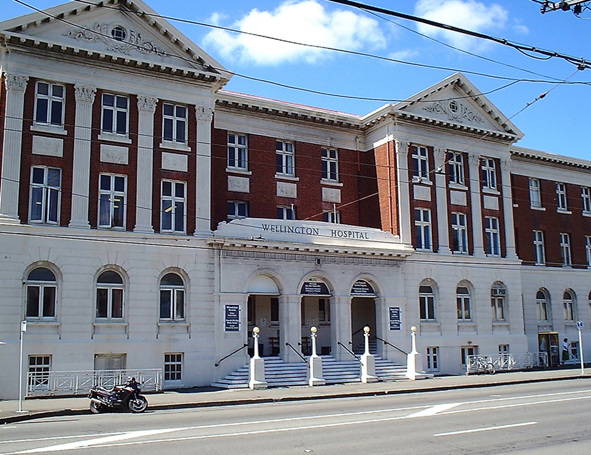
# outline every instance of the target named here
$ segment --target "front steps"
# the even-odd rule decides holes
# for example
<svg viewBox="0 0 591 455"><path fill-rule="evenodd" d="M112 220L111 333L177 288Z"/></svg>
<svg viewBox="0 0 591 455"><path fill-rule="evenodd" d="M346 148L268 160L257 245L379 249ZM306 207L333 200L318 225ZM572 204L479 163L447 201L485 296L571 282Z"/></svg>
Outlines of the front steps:
<svg viewBox="0 0 591 455"><path fill-rule="evenodd" d="M265 379L269 387L283 387L308 386L307 377L308 365L302 361L298 363L285 363L278 357L265 357ZM335 384L356 383L360 382L361 366L359 362L353 359L345 361L337 361L333 356L321 356L323 363L323 374L326 384ZM388 360L375 356L375 365L376 375L380 381L392 381L405 379L406 368ZM219 381L211 385L213 386L231 389L248 388L249 376L249 368L247 364Z"/></svg>

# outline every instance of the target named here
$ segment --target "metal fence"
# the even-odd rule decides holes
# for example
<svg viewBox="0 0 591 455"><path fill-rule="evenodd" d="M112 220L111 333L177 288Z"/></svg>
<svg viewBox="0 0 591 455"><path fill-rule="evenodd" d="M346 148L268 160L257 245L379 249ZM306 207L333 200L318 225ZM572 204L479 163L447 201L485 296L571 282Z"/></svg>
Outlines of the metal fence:
<svg viewBox="0 0 591 455"><path fill-rule="evenodd" d="M494 371L505 371L530 369L535 367L548 368L548 357L547 353L525 353L523 354L503 354L481 355L471 355L467 356L467 374L480 373L485 373L489 371L492 364Z"/></svg>
<svg viewBox="0 0 591 455"><path fill-rule="evenodd" d="M92 386L101 386L111 390L115 385L125 383L128 377L134 377L141 384L143 392L158 392L162 390L162 369L143 369L129 370L100 370L68 371L28 372L26 397L56 396L86 395Z"/></svg>

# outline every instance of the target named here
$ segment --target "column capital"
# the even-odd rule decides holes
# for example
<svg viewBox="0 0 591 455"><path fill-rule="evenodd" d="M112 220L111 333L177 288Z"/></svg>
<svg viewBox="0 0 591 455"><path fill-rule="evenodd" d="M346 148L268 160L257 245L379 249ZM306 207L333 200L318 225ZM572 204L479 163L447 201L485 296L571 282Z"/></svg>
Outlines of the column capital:
<svg viewBox="0 0 591 455"><path fill-rule="evenodd" d="M509 159L502 159L501 162L501 169L504 171L511 171L512 165L512 161Z"/></svg>
<svg viewBox="0 0 591 455"><path fill-rule="evenodd" d="M24 93L26 89L29 77L22 75L10 74L6 73L5 76L6 82L6 86L7 90L12 91L20 92Z"/></svg>
<svg viewBox="0 0 591 455"><path fill-rule="evenodd" d="M196 106L196 118L198 121L211 122L213 117L213 109L209 107L201 106Z"/></svg>
<svg viewBox="0 0 591 455"><path fill-rule="evenodd" d="M473 153L469 153L468 155L468 159L470 166L477 166L479 165L480 157L478 154Z"/></svg>
<svg viewBox="0 0 591 455"><path fill-rule="evenodd" d="M138 95L137 98L138 99L137 103L139 111L154 114L157 104L159 100L158 98L145 95Z"/></svg>
<svg viewBox="0 0 591 455"><path fill-rule="evenodd" d="M398 137L395 141L396 149L397 153L405 155L408 154L410 142L408 140L402 139L398 139Z"/></svg>
<svg viewBox="0 0 591 455"><path fill-rule="evenodd" d="M92 105L94 103L96 92L96 88L76 84L74 88L75 88L75 98L77 103L84 104Z"/></svg>

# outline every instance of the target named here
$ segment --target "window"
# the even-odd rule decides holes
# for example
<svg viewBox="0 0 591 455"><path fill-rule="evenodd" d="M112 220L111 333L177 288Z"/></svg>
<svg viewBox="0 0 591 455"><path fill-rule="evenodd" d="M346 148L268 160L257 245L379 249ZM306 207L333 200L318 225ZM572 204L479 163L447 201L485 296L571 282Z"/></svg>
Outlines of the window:
<svg viewBox="0 0 591 455"><path fill-rule="evenodd" d="M431 230L430 211L427 209L422 209L418 208L414 210L415 216L415 236L416 250L431 251L432 247L431 238Z"/></svg>
<svg viewBox="0 0 591 455"><path fill-rule="evenodd" d="M530 206L538 208L542 206L541 201L541 195L540 180L533 178L529 178Z"/></svg>
<svg viewBox="0 0 591 455"><path fill-rule="evenodd" d="M457 313L459 321L469 321L472 319L471 312L471 302L470 293L467 287L458 286L456 291L457 307Z"/></svg>
<svg viewBox="0 0 591 455"><path fill-rule="evenodd" d="M164 370L164 381L182 381L182 375L183 353L165 353Z"/></svg>
<svg viewBox="0 0 591 455"><path fill-rule="evenodd" d="M295 211L295 207L293 206L280 206L278 207L277 208L277 219L290 220L295 220L296 218Z"/></svg>
<svg viewBox="0 0 591 455"><path fill-rule="evenodd" d="M498 346L498 350L499 354L504 355L508 355L509 353L509 344L501 344Z"/></svg>
<svg viewBox="0 0 591 455"><path fill-rule="evenodd" d="M545 254L544 235L543 231L533 231L533 236L534 240L533 241L534 245L535 263L537 265L541 265L545 264Z"/></svg>
<svg viewBox="0 0 591 455"><path fill-rule="evenodd" d="M572 265L571 250L570 234L566 233L560 233L560 243L561 253L562 265L565 267L569 267Z"/></svg>
<svg viewBox="0 0 591 455"><path fill-rule="evenodd" d="M495 282L491 289L491 299L492 317L493 321L506 321L506 289L503 284L499 282Z"/></svg>
<svg viewBox="0 0 591 455"><path fill-rule="evenodd" d="M244 218L248 217L248 202L242 201L228 201L227 208L228 206L228 220Z"/></svg>
<svg viewBox="0 0 591 455"><path fill-rule="evenodd" d="M124 227L125 223L126 183L126 177L118 175L102 174L99 177L99 227L107 228L118 227Z"/></svg>
<svg viewBox="0 0 591 455"><path fill-rule="evenodd" d="M45 167L33 166L31 172L30 209L29 221L33 223L58 224L59 220L61 195L61 169Z"/></svg>
<svg viewBox="0 0 591 455"><path fill-rule="evenodd" d="M124 287L122 278L117 272L111 271L106 271L101 273L97 280L96 319L119 320L123 319L124 293Z"/></svg>
<svg viewBox="0 0 591 455"><path fill-rule="evenodd" d="M469 358L469 356L473 356L478 355L478 347L476 346L462 346L461 349L461 361L462 365L467 365Z"/></svg>
<svg viewBox="0 0 591 455"><path fill-rule="evenodd" d="M29 390L47 390L49 385L49 375L51 367L51 355L30 355L28 358L29 361L28 366L28 378L29 376L28 386Z"/></svg>
<svg viewBox="0 0 591 455"><path fill-rule="evenodd" d="M448 160L448 170L449 174L450 182L455 184L464 185L464 168L463 155L458 152L450 152Z"/></svg>
<svg viewBox="0 0 591 455"><path fill-rule="evenodd" d="M248 169L248 159L247 136L243 134L233 133L228 133L228 168L245 171Z"/></svg>
<svg viewBox="0 0 591 455"><path fill-rule="evenodd" d="M327 210L323 211L323 221L325 222L339 224L340 222L340 211L332 210Z"/></svg>
<svg viewBox="0 0 591 455"><path fill-rule="evenodd" d="M426 351L426 355L427 371L439 371L439 347L427 347Z"/></svg>
<svg viewBox="0 0 591 455"><path fill-rule="evenodd" d="M102 95L102 123L101 132L127 136L128 132L128 121L129 101L127 97L118 95L108 94L106 93Z"/></svg>
<svg viewBox="0 0 591 455"><path fill-rule="evenodd" d="M572 341L568 344L570 344L570 358L576 360L580 360L579 357L579 345L578 341Z"/></svg>
<svg viewBox="0 0 591 455"><path fill-rule="evenodd" d="M47 268L40 267L34 269L28 274L26 282L26 318L39 320L56 318L56 300L57 282L55 274Z"/></svg>
<svg viewBox="0 0 591 455"><path fill-rule="evenodd" d="M412 146L412 176L416 178L422 179L429 180L428 148L424 147L418 146Z"/></svg>
<svg viewBox="0 0 591 455"><path fill-rule="evenodd" d="M548 312L549 308L548 303L548 299L546 293L541 290L539 290L536 295L537 317L539 321L549 321L549 314Z"/></svg>
<svg viewBox="0 0 591 455"><path fill-rule="evenodd" d="M492 256L500 256L500 245L499 226L499 222L498 218L492 217L485 217L485 254Z"/></svg>
<svg viewBox="0 0 591 455"><path fill-rule="evenodd" d="M591 214L591 191L589 187L582 187L582 197L583 213L587 214Z"/></svg>
<svg viewBox="0 0 591 455"><path fill-rule="evenodd" d="M573 294L569 291L565 291L563 295L563 301L564 317L565 321L575 321L574 300Z"/></svg>
<svg viewBox="0 0 591 455"><path fill-rule="evenodd" d="M467 228L467 223L466 214L462 213L452 213L451 216L452 240L452 251L455 253L468 254Z"/></svg>
<svg viewBox="0 0 591 455"><path fill-rule="evenodd" d="M45 82L37 82L36 87L35 110L35 124L39 124L63 127L64 121L65 87L61 85L58 85Z"/></svg>
<svg viewBox="0 0 591 455"><path fill-rule="evenodd" d="M484 188L493 190L497 190L496 171L496 167L495 160L490 158L482 158L481 170L482 184Z"/></svg>
<svg viewBox="0 0 591 455"><path fill-rule="evenodd" d="M338 152L334 149L330 149L322 148L322 179L327 180L338 182L339 178L338 173Z"/></svg>
<svg viewBox="0 0 591 455"><path fill-rule="evenodd" d="M565 211L568 210L567 203L566 189L566 185L563 183L556 183L557 205L557 210Z"/></svg>
<svg viewBox="0 0 591 455"><path fill-rule="evenodd" d="M163 180L161 190L161 232L185 233L186 187L185 182Z"/></svg>
<svg viewBox="0 0 591 455"><path fill-rule="evenodd" d="M587 263L588 267L591 267L591 236L585 236L586 244L586 253Z"/></svg>
<svg viewBox="0 0 591 455"><path fill-rule="evenodd" d="M427 285L421 285L419 288L419 301L420 317L421 321L436 321L435 306L435 298L433 290L431 286Z"/></svg>
<svg viewBox="0 0 591 455"><path fill-rule="evenodd" d="M294 148L293 143L280 141L276 141L276 173L288 176L295 176L294 159Z"/></svg>
<svg viewBox="0 0 591 455"><path fill-rule="evenodd" d="M163 131L162 135L164 141L175 142L181 144L187 144L187 107L183 106L164 103L163 106Z"/></svg>
<svg viewBox="0 0 591 455"><path fill-rule="evenodd" d="M184 283L181 277L175 273L168 273L161 279L160 286L160 319L172 321L183 320L185 319L185 290Z"/></svg>

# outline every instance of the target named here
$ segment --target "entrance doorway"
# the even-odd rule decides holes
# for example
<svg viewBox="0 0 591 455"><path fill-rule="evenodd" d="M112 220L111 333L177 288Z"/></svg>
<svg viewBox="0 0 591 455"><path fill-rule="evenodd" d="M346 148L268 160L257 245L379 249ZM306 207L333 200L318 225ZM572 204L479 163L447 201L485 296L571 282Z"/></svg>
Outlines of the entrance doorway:
<svg viewBox="0 0 591 455"><path fill-rule="evenodd" d="M255 326L260 329L258 342L259 344L259 355L262 357L276 356L280 355L280 345L279 338L280 334L279 311L279 300L278 296L264 295L250 295L248 298L248 311L247 311L249 346L248 348L250 356L254 355L254 348L252 335L252 331Z"/></svg>
<svg viewBox="0 0 591 455"><path fill-rule="evenodd" d="M317 336L316 340L317 346L317 353L320 355L330 355L331 351L331 332L330 309L330 299L327 295L322 297L316 296L304 296L301 300L301 348L302 354L307 356L312 354L311 339L311 327L317 327Z"/></svg>
<svg viewBox="0 0 591 455"><path fill-rule="evenodd" d="M377 335L376 331L377 327L376 320L376 306L374 298L364 297L353 297L351 300L351 338L353 351L358 354L363 354L365 348L364 327L368 326L370 329L370 350L375 352L377 345L375 336Z"/></svg>

